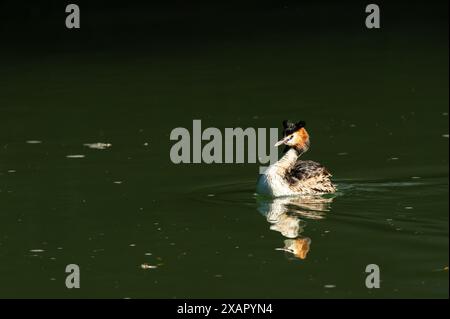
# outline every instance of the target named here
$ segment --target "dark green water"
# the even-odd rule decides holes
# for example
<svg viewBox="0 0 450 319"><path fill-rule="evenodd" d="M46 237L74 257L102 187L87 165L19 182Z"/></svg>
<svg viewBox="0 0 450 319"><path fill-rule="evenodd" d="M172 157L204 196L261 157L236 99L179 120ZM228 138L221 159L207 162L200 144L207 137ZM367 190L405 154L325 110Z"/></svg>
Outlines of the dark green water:
<svg viewBox="0 0 450 319"><path fill-rule="evenodd" d="M384 35L360 30L342 37L331 28L311 33L307 29L295 36L266 33L257 37L226 38L216 43L186 45L183 50L161 49L142 52L125 48L87 52L50 52L36 56L23 51L18 55L4 55L0 81L0 297L35 297L194 298L198 297L371 298L448 298L448 66L448 45L432 27L411 29L407 25ZM339 187L339 194L325 203L296 201L262 201L254 195L258 164L173 164L169 159L171 129L181 126L191 129L193 119L201 119L203 127L279 127L285 118L306 120L313 144L305 157L327 165ZM376 263L381 269L381 289L365 288L365 266ZM81 270L81 289L65 288L66 264L77 263ZM83 143L112 143L112 147L102 150L87 148ZM297 255L282 250L286 240L300 249ZM268 222L266 214L278 214L277 221ZM140 269L144 262L158 267L154 269ZM81 159L66 156L85 155Z"/></svg>

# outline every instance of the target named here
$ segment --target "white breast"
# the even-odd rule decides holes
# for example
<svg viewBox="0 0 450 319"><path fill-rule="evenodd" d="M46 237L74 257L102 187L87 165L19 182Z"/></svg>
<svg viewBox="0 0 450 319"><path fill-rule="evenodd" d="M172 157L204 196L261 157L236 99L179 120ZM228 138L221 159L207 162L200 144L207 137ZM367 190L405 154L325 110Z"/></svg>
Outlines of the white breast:
<svg viewBox="0 0 450 319"><path fill-rule="evenodd" d="M257 185L257 192L261 194L278 197L279 196L285 196L294 195L295 193L290 189L289 185L285 179L279 174L277 165L271 165L264 174L260 175Z"/></svg>

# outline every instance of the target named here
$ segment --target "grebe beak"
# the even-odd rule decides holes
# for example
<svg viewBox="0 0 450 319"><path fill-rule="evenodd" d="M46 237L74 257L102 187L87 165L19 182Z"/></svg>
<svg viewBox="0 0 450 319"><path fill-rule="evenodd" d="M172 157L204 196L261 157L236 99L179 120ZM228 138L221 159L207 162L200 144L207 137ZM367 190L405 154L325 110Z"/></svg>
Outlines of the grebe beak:
<svg viewBox="0 0 450 319"><path fill-rule="evenodd" d="M281 145L286 143L290 136L286 136L286 137L282 139L273 145L276 147L280 146Z"/></svg>

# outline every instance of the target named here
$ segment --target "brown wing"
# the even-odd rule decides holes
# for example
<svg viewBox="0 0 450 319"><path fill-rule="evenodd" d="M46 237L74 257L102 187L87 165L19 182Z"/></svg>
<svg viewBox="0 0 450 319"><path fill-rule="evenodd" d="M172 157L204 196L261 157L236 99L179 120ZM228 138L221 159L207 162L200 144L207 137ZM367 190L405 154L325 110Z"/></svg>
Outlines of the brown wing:
<svg viewBox="0 0 450 319"><path fill-rule="evenodd" d="M316 192L321 193L329 193L335 191L335 187L331 182L330 177L332 176L326 168L320 164L316 162L308 160L304 161L302 160L298 160L287 176L288 182L295 188L302 189L304 186Z"/></svg>

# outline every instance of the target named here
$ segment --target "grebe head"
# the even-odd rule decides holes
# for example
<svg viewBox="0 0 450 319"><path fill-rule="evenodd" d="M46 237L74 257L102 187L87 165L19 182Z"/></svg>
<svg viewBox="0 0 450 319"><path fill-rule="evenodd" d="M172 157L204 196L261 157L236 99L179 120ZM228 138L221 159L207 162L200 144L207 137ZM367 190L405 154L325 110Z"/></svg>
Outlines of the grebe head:
<svg viewBox="0 0 450 319"><path fill-rule="evenodd" d="M294 123L284 120L283 123L284 133L284 137L274 145L276 147L284 144L290 147L294 148L301 153L306 152L309 148L310 142L309 135L305 128L306 123L304 121L300 121L296 123Z"/></svg>

